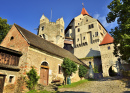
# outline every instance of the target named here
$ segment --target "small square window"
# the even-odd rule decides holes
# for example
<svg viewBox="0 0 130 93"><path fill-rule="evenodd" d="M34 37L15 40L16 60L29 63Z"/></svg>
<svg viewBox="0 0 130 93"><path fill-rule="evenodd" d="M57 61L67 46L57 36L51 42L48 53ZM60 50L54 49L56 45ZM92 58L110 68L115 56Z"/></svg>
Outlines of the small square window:
<svg viewBox="0 0 130 93"><path fill-rule="evenodd" d="M91 24L91 28L94 28L94 26L95 25Z"/></svg>
<svg viewBox="0 0 130 93"><path fill-rule="evenodd" d="M79 37L77 40L78 43L79 39Z"/></svg>
<svg viewBox="0 0 130 93"><path fill-rule="evenodd" d="M11 83L14 77L15 76L9 76L9 82Z"/></svg>
<svg viewBox="0 0 130 93"><path fill-rule="evenodd" d="M63 29L61 29L62 34L63 33Z"/></svg>
<svg viewBox="0 0 130 93"><path fill-rule="evenodd" d="M95 37L99 36L98 35L98 32L95 32Z"/></svg>
<svg viewBox="0 0 130 93"><path fill-rule="evenodd" d="M83 40L85 40L85 37L83 37Z"/></svg>
<svg viewBox="0 0 130 93"><path fill-rule="evenodd" d="M108 50L110 50L110 46L108 46Z"/></svg>

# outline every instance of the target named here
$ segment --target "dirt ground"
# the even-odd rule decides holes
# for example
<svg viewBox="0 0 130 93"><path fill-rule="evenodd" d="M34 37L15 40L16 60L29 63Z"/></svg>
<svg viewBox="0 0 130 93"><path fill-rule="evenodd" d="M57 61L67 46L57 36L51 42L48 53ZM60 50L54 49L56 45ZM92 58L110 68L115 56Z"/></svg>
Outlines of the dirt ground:
<svg viewBox="0 0 130 93"><path fill-rule="evenodd" d="M99 80L90 81L86 83L85 83L73 88L63 88L59 89L60 92L58 93L130 93L130 78L126 77L128 78L114 77L106 77L108 78L104 78Z"/></svg>

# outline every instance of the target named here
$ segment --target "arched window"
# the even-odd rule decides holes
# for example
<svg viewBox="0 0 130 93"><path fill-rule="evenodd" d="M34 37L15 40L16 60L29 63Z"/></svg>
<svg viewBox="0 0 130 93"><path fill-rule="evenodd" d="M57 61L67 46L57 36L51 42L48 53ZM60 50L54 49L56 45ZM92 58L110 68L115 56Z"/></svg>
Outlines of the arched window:
<svg viewBox="0 0 130 93"><path fill-rule="evenodd" d="M42 62L42 64L40 65L47 66L48 66L48 63L46 62Z"/></svg>

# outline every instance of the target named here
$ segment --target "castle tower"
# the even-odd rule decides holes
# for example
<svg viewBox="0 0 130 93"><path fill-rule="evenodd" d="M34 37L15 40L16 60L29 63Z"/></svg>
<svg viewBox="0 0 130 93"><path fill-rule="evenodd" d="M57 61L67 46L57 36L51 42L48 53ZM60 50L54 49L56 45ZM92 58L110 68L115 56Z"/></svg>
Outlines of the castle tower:
<svg viewBox="0 0 130 93"><path fill-rule="evenodd" d="M100 21L94 18L90 15L89 14L83 6L81 13L77 16L78 17L73 18L65 30L65 36L68 38L72 38L73 40L73 52L71 48L71 50L68 50L73 53L76 57L80 58L91 57L100 56L100 49L99 45L103 39L107 32L103 25L99 22Z"/></svg>
<svg viewBox="0 0 130 93"><path fill-rule="evenodd" d="M57 22L49 22L49 19L43 14L40 20L40 23L38 33L37 35L40 36L40 37L45 39L57 45L62 48L64 47L64 22L63 18L60 18L55 21Z"/></svg>

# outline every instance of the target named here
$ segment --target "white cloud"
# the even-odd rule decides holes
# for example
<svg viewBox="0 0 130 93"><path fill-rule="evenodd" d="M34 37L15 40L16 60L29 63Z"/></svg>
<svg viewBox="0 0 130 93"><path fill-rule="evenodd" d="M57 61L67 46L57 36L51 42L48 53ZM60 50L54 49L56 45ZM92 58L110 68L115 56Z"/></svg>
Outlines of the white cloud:
<svg viewBox="0 0 130 93"><path fill-rule="evenodd" d="M109 31L116 26L117 26L117 22L116 21L111 23L107 23L106 18L105 16L100 16L100 14L96 14L95 13L94 18L99 20L105 28Z"/></svg>

